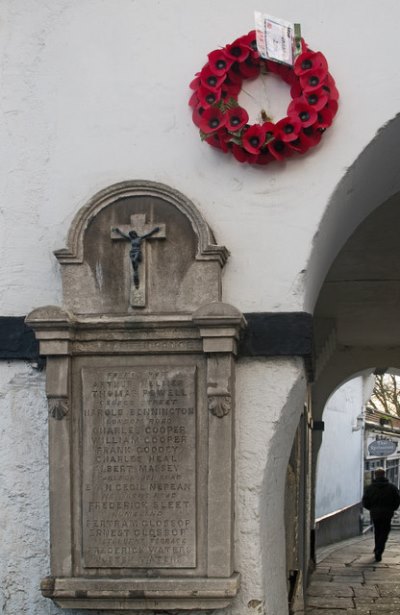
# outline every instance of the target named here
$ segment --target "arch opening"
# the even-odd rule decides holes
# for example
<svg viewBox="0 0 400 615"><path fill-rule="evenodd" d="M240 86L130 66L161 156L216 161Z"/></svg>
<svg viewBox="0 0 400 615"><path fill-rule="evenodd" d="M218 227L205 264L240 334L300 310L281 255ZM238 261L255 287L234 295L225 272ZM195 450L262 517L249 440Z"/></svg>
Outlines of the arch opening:
<svg viewBox="0 0 400 615"><path fill-rule="evenodd" d="M400 366L400 326L398 320L400 304L400 244L397 230L400 224L400 194L398 190L367 214L351 233L333 261L322 285L315 305L314 322L315 362L315 381L312 388L313 418L315 422L325 421L325 428L331 428L330 432L317 431L313 433L313 456L312 461L314 521L317 536L322 521L341 512L344 519L352 507L354 531L357 525L357 515L362 521L363 513L360 503L364 484L364 467L368 468L372 457L366 454L366 432L357 436L357 417L362 414L361 407L352 408L345 418L342 412L345 402L337 402L338 396L354 380L354 376L386 371L389 366ZM335 469L342 477L351 476L358 485L350 485L353 494L340 493L340 480L334 476ZM323 416L328 406L338 404L327 421ZM323 432L330 443L330 451L325 450L323 444ZM317 465L321 474L321 464L325 457L325 468L321 476L317 477ZM325 494L317 493L320 485L329 485ZM344 464L336 463L348 454L348 461ZM335 483L337 488L335 503L327 501L335 499L334 487ZM342 233L342 240L348 231L346 227ZM371 426L371 434L376 433ZM349 518L344 522L349 525ZM361 523L358 529L362 531Z"/></svg>
<svg viewBox="0 0 400 615"><path fill-rule="evenodd" d="M378 131L375 137L361 153L339 183L333 193L314 239L305 277L305 288L304 309L309 312L313 312L330 267L336 257L360 224L378 207L400 191L400 175L398 171L398 159L397 154L400 135L400 113Z"/></svg>

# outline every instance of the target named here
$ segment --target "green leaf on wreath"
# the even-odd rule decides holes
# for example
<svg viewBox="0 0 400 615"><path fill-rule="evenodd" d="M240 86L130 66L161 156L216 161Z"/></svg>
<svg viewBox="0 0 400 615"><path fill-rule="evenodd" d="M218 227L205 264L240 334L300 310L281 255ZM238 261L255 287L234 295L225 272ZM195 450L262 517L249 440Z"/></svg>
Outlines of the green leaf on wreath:
<svg viewBox="0 0 400 615"><path fill-rule="evenodd" d="M241 129L237 131L231 131L227 130L228 134L235 138L237 138L241 139L243 132L244 132L243 129Z"/></svg>
<svg viewBox="0 0 400 615"><path fill-rule="evenodd" d="M203 141L207 139L213 135L215 133L206 133L200 130L199 133L200 133L201 141Z"/></svg>
<svg viewBox="0 0 400 615"><path fill-rule="evenodd" d="M232 97L230 97L225 103L226 110L229 110L239 106L239 105L236 99Z"/></svg>
<svg viewBox="0 0 400 615"><path fill-rule="evenodd" d="M240 137L238 137L232 136L229 140L229 142L234 143L240 146L242 145L242 142Z"/></svg>

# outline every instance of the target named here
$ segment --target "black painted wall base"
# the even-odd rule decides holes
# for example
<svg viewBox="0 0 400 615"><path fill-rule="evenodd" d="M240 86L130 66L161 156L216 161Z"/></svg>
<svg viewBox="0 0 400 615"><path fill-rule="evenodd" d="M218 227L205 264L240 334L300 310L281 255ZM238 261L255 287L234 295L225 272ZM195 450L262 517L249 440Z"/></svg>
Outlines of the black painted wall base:
<svg viewBox="0 0 400 615"><path fill-rule="evenodd" d="M0 360L14 360L12 359L39 361L39 346L32 329L25 324L25 316L19 317L0 317Z"/></svg>
<svg viewBox="0 0 400 615"><path fill-rule="evenodd" d="M312 355L312 315L304 312L284 312L278 313L265 312L261 313L244 313L248 325L239 347L239 356L248 357L299 356L304 358L309 369ZM0 360L14 360L12 359L39 361L39 354L38 345L32 329L24 324L24 316L19 317L0 317Z"/></svg>

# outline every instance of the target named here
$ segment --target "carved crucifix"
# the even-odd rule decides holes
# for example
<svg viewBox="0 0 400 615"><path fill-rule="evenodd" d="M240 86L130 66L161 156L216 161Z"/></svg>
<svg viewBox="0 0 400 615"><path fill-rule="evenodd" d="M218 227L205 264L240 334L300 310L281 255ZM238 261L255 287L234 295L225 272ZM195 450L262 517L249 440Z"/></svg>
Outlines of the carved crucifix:
<svg viewBox="0 0 400 615"><path fill-rule="evenodd" d="M148 252L146 246L148 240L158 239L162 239L166 238L166 228L165 224L160 224L156 225L147 223L145 214L135 214L130 217L130 225L123 225L111 228L111 238L114 240L127 240L131 242L131 247L129 253L132 269L132 282L130 297L130 305L133 307L145 307L147 300L147 272Z"/></svg>

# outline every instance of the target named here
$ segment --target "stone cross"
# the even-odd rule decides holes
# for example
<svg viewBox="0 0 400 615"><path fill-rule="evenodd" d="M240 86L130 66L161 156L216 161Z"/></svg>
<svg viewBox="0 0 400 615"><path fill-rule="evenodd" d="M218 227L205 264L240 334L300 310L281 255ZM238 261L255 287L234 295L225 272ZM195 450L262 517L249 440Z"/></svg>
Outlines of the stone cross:
<svg viewBox="0 0 400 615"><path fill-rule="evenodd" d="M138 248L142 253L138 262L138 266L141 271L136 272L138 276L137 282L131 284L130 301L131 307L145 307L147 303L147 265L149 257L147 242L153 240L166 238L166 224L146 223L146 214L136 214L131 216L129 225L120 225L117 227L120 232L116 231L116 227L112 227L111 232L111 239L116 240L129 240L129 231L135 231L139 239L144 236L142 245Z"/></svg>

